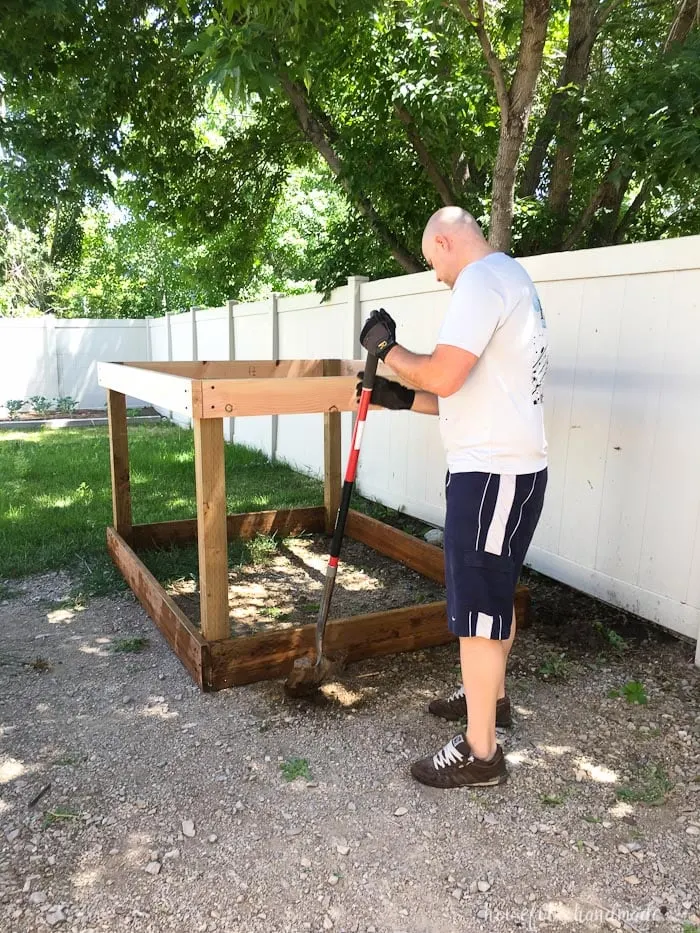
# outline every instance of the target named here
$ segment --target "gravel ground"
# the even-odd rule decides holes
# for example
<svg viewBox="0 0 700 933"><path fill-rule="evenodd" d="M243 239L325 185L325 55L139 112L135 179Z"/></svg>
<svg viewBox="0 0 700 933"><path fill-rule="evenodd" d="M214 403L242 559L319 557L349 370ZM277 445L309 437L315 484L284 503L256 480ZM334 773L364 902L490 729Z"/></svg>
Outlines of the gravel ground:
<svg viewBox="0 0 700 933"><path fill-rule="evenodd" d="M475 930L693 930L700 913L700 693L692 646L532 574L535 623L516 640L510 689L518 721L502 736L512 779L497 789L438 791L415 785L407 772L410 760L439 748L456 730L426 714L426 701L457 683L455 646L356 663L313 704L286 701L279 681L202 696L129 593L76 606L66 599L72 580L58 573L6 585L18 592L0 603L0 930L4 933L44 930L260 933L334 930L367 933L459 933ZM137 653L114 650L138 646L140 637L149 642Z"/></svg>

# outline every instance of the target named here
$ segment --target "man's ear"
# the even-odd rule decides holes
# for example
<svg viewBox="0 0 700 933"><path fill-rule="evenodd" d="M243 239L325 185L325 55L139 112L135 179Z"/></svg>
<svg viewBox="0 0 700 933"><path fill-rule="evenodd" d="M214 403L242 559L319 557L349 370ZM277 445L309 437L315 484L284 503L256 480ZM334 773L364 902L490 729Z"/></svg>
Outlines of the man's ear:
<svg viewBox="0 0 700 933"><path fill-rule="evenodd" d="M446 251L450 251L450 242L448 238L442 234L438 234L435 238L436 244L441 248Z"/></svg>

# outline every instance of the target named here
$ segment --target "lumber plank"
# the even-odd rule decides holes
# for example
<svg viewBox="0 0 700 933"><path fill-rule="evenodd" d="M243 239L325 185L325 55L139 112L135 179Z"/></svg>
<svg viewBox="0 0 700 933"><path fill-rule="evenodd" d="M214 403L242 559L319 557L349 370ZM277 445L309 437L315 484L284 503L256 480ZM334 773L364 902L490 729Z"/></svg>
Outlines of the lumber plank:
<svg viewBox="0 0 700 933"><path fill-rule="evenodd" d="M194 419L195 468L197 511L201 628L203 637L208 640L225 638L229 635L228 569L225 474L223 419L210 420Z"/></svg>
<svg viewBox="0 0 700 933"><path fill-rule="evenodd" d="M303 413L320 413L332 411L355 411L355 391L356 379L352 377L311 376L297 377L288 376L284 379L265 379L253 378L201 380L202 405L201 418L213 418Z"/></svg>
<svg viewBox="0 0 700 933"><path fill-rule="evenodd" d="M455 639L447 629L445 601L328 621L324 651L347 653L347 661L354 661L379 655L389 654L439 645ZM296 657L313 655L315 625L307 625L296 629L210 643L211 657L211 686L213 690L284 676L289 673Z"/></svg>
<svg viewBox="0 0 700 933"><path fill-rule="evenodd" d="M166 372L151 370L125 363L98 362L97 366L98 374L98 384L107 389L111 389L177 413L192 416L192 380Z"/></svg>
<svg viewBox="0 0 700 933"><path fill-rule="evenodd" d="M126 405L126 395L110 389L107 393L107 402L109 433L113 516L114 527L125 540L130 540L133 526L130 482Z"/></svg>
<svg viewBox="0 0 700 933"><path fill-rule="evenodd" d="M324 490L325 530L327 534L332 534L341 500L341 448L342 428L340 411L324 412ZM324 376L335 376L340 374L340 360L325 360L324 365Z"/></svg>
<svg viewBox="0 0 700 933"><path fill-rule="evenodd" d="M445 600L433 603L333 620L327 623L324 651L343 653L348 662L384 655L438 646L457 640L447 629ZM211 662L209 687L213 690L286 676L297 657L314 657L315 624L299 628L241 638L210 642ZM529 612L529 591L522 585L516 594L515 607L518 627L525 627L525 614Z"/></svg>
<svg viewBox="0 0 700 933"><path fill-rule="evenodd" d="M399 562L444 586L444 555L442 549L355 510L350 509L345 530L348 536Z"/></svg>
<svg viewBox="0 0 700 933"><path fill-rule="evenodd" d="M276 535L281 538L300 534L304 532L324 532L324 523L325 511L322 506L313 507L231 514L226 517L228 540L254 538L257 534ZM197 540L197 518L183 520L138 524L134 525L132 531L132 544L135 549L143 549L174 546Z"/></svg>
<svg viewBox="0 0 700 933"><path fill-rule="evenodd" d="M206 689L209 681L209 648L199 633L117 531L111 526L106 530L108 552L127 583L149 616L163 635L183 665L200 687Z"/></svg>
<svg viewBox="0 0 700 933"><path fill-rule="evenodd" d="M147 370L181 376L191 379L204 379L277 378L315 376L323 376L323 360L261 360L239 361L213 360L215 361L160 361L130 362L129 366Z"/></svg>

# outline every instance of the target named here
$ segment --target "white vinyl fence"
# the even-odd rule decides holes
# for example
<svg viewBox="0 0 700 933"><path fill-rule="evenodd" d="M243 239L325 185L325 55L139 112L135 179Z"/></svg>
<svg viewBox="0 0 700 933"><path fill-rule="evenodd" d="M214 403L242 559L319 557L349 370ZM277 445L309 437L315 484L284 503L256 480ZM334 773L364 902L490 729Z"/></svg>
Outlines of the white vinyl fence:
<svg viewBox="0 0 700 933"><path fill-rule="evenodd" d="M11 399L28 399L32 396L44 396L50 399L69 396L75 399L81 408L99 409L105 407L105 392L97 383L96 363L100 360L139 361L147 359L147 325L145 320L130 320L56 319L50 316L35 318L0 318L0 409Z"/></svg>
<svg viewBox="0 0 700 933"><path fill-rule="evenodd" d="M550 451L550 477L544 513L527 559L531 567L695 640L700 625L700 236L673 240L535 257L521 261L538 285L549 327L551 368L545 387L545 412ZM373 308L384 306L397 321L400 342L418 352L431 352L450 293L429 272L372 282L353 277L324 303L316 293L192 311L143 322L68 322L78 329L98 326L100 336L61 338L63 346L77 348L71 385L95 392L88 366L95 359L248 359L361 357L358 337L362 321ZM444 460L436 419L406 412L370 412L359 468L358 487L363 494L439 525L444 519ZM237 418L227 424L227 438L256 447L305 471L320 474L323 461L322 415ZM53 373L48 334L34 321L35 333L7 353L8 360L27 353L21 384L39 386L38 364ZM345 414L343 457L347 455L351 415ZM9 329L0 321L0 365ZM9 388L4 368L0 372L0 403ZM59 366L67 385L68 359L64 353ZM57 335L65 322L55 322Z"/></svg>

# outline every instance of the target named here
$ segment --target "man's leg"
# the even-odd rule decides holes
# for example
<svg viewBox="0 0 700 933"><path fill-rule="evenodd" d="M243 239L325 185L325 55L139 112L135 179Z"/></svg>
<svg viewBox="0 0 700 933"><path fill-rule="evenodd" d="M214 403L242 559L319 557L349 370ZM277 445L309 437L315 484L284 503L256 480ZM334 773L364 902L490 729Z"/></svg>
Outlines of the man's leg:
<svg viewBox="0 0 700 933"><path fill-rule="evenodd" d="M466 738L473 754L479 759L490 760L496 752L497 747L495 726L496 712L496 702L504 681L507 654L501 641L477 636L460 638L460 656L468 713L468 721Z"/></svg>
<svg viewBox="0 0 700 933"><path fill-rule="evenodd" d="M512 622L511 633L508 639L500 642L504 656L503 661L503 675L499 689L498 695L498 699L504 698L506 694L505 685L506 670L508 658L512 647L516 632L516 616L514 607L512 617Z"/></svg>

